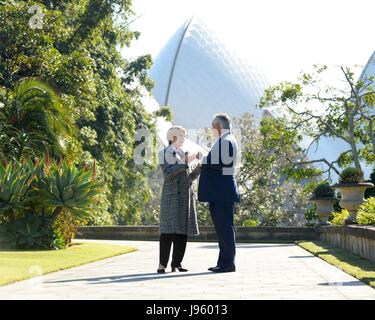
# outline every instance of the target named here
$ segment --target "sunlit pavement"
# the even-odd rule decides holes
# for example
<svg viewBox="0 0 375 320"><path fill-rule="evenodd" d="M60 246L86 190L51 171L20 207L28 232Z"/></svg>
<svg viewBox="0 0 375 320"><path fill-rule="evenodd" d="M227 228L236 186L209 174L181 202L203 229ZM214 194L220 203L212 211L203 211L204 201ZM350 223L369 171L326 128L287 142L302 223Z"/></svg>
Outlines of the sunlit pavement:
<svg viewBox="0 0 375 320"><path fill-rule="evenodd" d="M155 274L158 263L158 242L124 241L99 241L138 247L138 251L63 271L57 272L6 286L0 287L0 299L170 299L375 299L375 290L293 244L237 244L237 272L231 273L216 274L209 272L207 268L215 265L218 249L216 243L189 243L183 266L189 269L189 273L170 273L170 267L165 275Z"/></svg>

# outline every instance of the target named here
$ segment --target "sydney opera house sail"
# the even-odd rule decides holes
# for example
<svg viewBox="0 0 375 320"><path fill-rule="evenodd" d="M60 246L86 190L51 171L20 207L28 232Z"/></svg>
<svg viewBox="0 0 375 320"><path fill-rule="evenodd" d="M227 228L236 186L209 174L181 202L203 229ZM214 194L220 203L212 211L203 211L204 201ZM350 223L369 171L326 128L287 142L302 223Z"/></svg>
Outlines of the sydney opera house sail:
<svg viewBox="0 0 375 320"><path fill-rule="evenodd" d="M200 18L192 18L178 29L155 58L154 65L150 72L151 77L155 82L153 94L159 105L169 105L173 113L173 123L182 125L188 128L201 128L210 126L213 115L218 112L226 112L233 117L239 116L245 112L251 112L258 120L263 112L255 107L267 86L266 79L258 65L240 57L230 50L228 50L219 38Z"/></svg>
<svg viewBox="0 0 375 320"><path fill-rule="evenodd" d="M375 51L371 56L367 64L362 72L361 77L359 77L363 80L370 79L368 78L375 77Z"/></svg>

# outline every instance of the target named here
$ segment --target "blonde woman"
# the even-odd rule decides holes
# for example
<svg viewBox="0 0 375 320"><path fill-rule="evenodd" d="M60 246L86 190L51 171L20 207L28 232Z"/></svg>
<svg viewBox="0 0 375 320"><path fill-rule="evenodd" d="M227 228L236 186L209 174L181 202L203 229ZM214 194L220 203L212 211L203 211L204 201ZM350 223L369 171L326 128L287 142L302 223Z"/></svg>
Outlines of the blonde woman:
<svg viewBox="0 0 375 320"><path fill-rule="evenodd" d="M167 133L167 137L169 144L160 155L160 165L163 172L164 180L161 197L160 214L160 248L158 273L164 273L168 263L171 247L173 243L173 252L171 265L172 271L185 272L189 270L183 268L181 264L185 253L188 235L199 235L198 229L194 195L192 187L192 181L196 179L200 173L200 163L194 160L199 158L200 154L194 154L190 156L181 149L186 137L186 130L180 126L172 126Z"/></svg>

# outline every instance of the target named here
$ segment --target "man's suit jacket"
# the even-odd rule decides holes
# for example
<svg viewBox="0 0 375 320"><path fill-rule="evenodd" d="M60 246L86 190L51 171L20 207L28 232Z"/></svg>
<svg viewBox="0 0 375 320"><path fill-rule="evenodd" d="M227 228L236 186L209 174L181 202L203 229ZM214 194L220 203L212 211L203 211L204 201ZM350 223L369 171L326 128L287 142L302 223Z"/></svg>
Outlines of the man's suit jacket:
<svg viewBox="0 0 375 320"><path fill-rule="evenodd" d="M203 158L198 190L198 200L202 202L230 202L232 203L241 201L235 176L235 167L237 159L237 143L232 133L226 132L218 139L207 156Z"/></svg>

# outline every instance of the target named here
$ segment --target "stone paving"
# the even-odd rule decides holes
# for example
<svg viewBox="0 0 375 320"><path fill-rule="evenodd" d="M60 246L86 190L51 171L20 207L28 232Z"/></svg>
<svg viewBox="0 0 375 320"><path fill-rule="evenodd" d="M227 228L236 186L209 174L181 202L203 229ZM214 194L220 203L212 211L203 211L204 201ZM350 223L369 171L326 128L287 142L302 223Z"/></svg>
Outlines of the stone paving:
<svg viewBox="0 0 375 320"><path fill-rule="evenodd" d="M6 286L0 287L0 299L144 299L148 300L179 299L369 299L375 299L375 290L322 260L293 244L237 244L237 273L216 274L206 271L208 267L215 265L218 249L216 243L189 243L183 265L189 269L189 273L167 273L161 276L155 273L158 263L158 242L124 241L101 241L137 247L139 251L35 278Z"/></svg>

